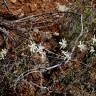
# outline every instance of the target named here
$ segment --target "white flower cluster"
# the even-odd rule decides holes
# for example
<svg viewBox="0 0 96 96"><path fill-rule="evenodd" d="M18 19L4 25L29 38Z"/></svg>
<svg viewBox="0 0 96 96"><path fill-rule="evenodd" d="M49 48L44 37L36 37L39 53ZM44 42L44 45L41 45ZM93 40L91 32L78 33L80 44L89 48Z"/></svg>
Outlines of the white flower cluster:
<svg viewBox="0 0 96 96"><path fill-rule="evenodd" d="M71 58L71 53L67 51L62 51L63 55L64 53L65 58L63 59L67 60L65 59L70 60Z"/></svg>
<svg viewBox="0 0 96 96"><path fill-rule="evenodd" d="M96 38L94 34L94 37L92 39L92 43L93 45L96 44ZM96 51L92 45L90 51L92 53Z"/></svg>
<svg viewBox="0 0 96 96"><path fill-rule="evenodd" d="M0 53L0 60L4 59L4 57L5 57L7 53L7 49L2 49Z"/></svg>
<svg viewBox="0 0 96 96"><path fill-rule="evenodd" d="M30 41L30 43L32 44L28 45L30 49L30 52L35 53L37 52L42 53L44 48L40 43L39 45L34 42Z"/></svg>
<svg viewBox="0 0 96 96"><path fill-rule="evenodd" d="M95 45L96 43L96 39L95 34L92 39L92 45ZM94 46L91 46L90 51L92 53L94 53L96 50L95 51Z"/></svg>
<svg viewBox="0 0 96 96"><path fill-rule="evenodd" d="M34 53L38 53L42 56L41 57L43 63L46 59L46 51L45 53L43 49L45 48L40 44L39 45L34 42L33 43L32 40L30 45L28 45L30 49L30 52Z"/></svg>
<svg viewBox="0 0 96 96"><path fill-rule="evenodd" d="M95 51L94 47L92 46L91 45L90 52L90 53L94 53Z"/></svg>
<svg viewBox="0 0 96 96"><path fill-rule="evenodd" d="M85 51L87 48L85 44L80 41L79 42L78 48L80 48L80 51Z"/></svg>
<svg viewBox="0 0 96 96"><path fill-rule="evenodd" d="M60 46L61 46L60 49L63 49L67 47L67 41L65 39L65 38L60 41L62 42L59 42Z"/></svg>
<svg viewBox="0 0 96 96"><path fill-rule="evenodd" d="M64 59L69 59L70 61L71 57L71 53L67 51L62 50L63 48L64 50L67 46L67 41L65 39L65 38L60 41L62 42L59 42L59 43L61 47L60 48L61 50L65 57ZM79 45L76 46L80 49L81 53L83 50L83 52L87 50L87 48L88 48L86 44L83 43L85 42L79 41ZM92 39L92 45L90 47L90 53L94 53L96 50L95 50L93 45L96 43L96 38L94 34L94 37Z"/></svg>
<svg viewBox="0 0 96 96"><path fill-rule="evenodd" d="M92 39L92 44L94 45L96 42L96 38L94 34L94 37Z"/></svg>
<svg viewBox="0 0 96 96"><path fill-rule="evenodd" d="M92 45L96 44L96 39L95 34L92 39L92 44L90 48L90 53L96 52L95 51L94 46ZM85 44L80 41L78 47L79 49L80 47L80 51L84 51L88 49L87 48Z"/></svg>
<svg viewBox="0 0 96 96"><path fill-rule="evenodd" d="M63 55L65 56L64 59L65 61L66 59L69 60L71 59L71 53L67 51L61 50ZM61 46L60 49L65 49L67 46L67 41L65 39L65 38L60 41L62 42L59 42L60 46Z"/></svg>

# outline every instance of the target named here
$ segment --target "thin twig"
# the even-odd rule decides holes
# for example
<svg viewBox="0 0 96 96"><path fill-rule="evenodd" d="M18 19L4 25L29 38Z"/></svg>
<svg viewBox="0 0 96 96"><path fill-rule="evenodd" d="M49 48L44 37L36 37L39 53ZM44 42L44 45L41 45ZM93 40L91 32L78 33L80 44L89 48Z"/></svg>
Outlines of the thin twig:
<svg viewBox="0 0 96 96"><path fill-rule="evenodd" d="M31 20L35 21L37 17L42 16L48 16L49 15L53 17L57 15L61 15L64 14L62 15L67 14L69 13L74 14L78 16L79 16L81 15L73 12L54 12L56 13L52 12L48 12L50 13L45 13L41 14L28 16L23 18L21 18L17 20L11 21L11 23L14 23L23 22L29 19L30 20ZM47 19L48 19L48 18L47 17Z"/></svg>
<svg viewBox="0 0 96 96"><path fill-rule="evenodd" d="M81 14L81 31L74 44L74 46L72 50L72 54L73 53L79 40L83 35L84 31L83 18L83 14Z"/></svg>
<svg viewBox="0 0 96 96"><path fill-rule="evenodd" d="M25 77L32 73L36 72L40 73L41 77L43 77L41 71L30 69L31 70L26 70L28 71L24 72L19 76L18 77L15 81L14 88L15 90L17 85L17 83L21 80L25 78L23 77ZM39 86L38 84L32 82L32 84L36 86L36 87L43 88L41 85L42 85L42 78ZM45 88L45 87L44 86L44 88Z"/></svg>
<svg viewBox="0 0 96 96"><path fill-rule="evenodd" d="M1 28L0 26L0 33L1 31L4 35L9 36L9 30L8 32L5 28Z"/></svg>
<svg viewBox="0 0 96 96"><path fill-rule="evenodd" d="M12 14L12 13L9 8L8 5L8 1L7 0L3 0L3 2L9 13Z"/></svg>

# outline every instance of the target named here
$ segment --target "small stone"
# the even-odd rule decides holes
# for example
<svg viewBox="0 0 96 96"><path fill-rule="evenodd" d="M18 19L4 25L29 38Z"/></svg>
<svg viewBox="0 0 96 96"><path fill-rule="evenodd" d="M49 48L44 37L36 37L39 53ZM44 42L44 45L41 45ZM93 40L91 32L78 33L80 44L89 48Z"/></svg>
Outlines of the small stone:
<svg viewBox="0 0 96 96"><path fill-rule="evenodd" d="M70 9L64 5L59 4L61 3L56 3L57 7L57 10L61 12L68 11Z"/></svg>
<svg viewBox="0 0 96 96"><path fill-rule="evenodd" d="M47 89L46 87L42 87L41 90L41 94L46 94L48 90Z"/></svg>
<svg viewBox="0 0 96 96"><path fill-rule="evenodd" d="M16 0L10 0L11 3L16 3Z"/></svg>

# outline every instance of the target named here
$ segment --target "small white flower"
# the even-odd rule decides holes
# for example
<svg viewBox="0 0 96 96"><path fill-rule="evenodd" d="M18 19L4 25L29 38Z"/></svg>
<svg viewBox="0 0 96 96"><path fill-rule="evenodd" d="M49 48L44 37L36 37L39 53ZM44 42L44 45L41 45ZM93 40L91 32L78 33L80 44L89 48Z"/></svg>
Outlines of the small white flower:
<svg viewBox="0 0 96 96"><path fill-rule="evenodd" d="M64 49L67 45L67 41L64 39L66 38L62 39L62 41L58 43L61 45L60 49Z"/></svg>
<svg viewBox="0 0 96 96"><path fill-rule="evenodd" d="M83 44L80 40L78 47L79 49L80 47L80 51L85 51L87 49L85 44Z"/></svg>
<svg viewBox="0 0 96 96"><path fill-rule="evenodd" d="M31 42L31 45L29 45L30 49L30 52L37 53L39 53L41 55L41 59L43 63L46 61L46 51L45 53L43 49L45 48L40 44L38 46L35 42Z"/></svg>
<svg viewBox="0 0 96 96"><path fill-rule="evenodd" d="M41 44L37 45L36 43L31 41L30 43L32 44L28 45L30 48L30 52L37 53L35 52L39 52L41 54L42 53L44 48Z"/></svg>
<svg viewBox="0 0 96 96"><path fill-rule="evenodd" d="M69 59L70 61L71 57L71 53L67 51L66 53L66 51L62 51L63 55L64 53L65 59Z"/></svg>
<svg viewBox="0 0 96 96"><path fill-rule="evenodd" d="M96 43L96 38L94 34L94 37L92 39L92 44Z"/></svg>
<svg viewBox="0 0 96 96"><path fill-rule="evenodd" d="M39 49L38 48L36 43L31 41L30 43L32 44L28 45L30 48L30 52L36 53L35 52Z"/></svg>
<svg viewBox="0 0 96 96"><path fill-rule="evenodd" d="M43 47L40 43L38 46L37 52L42 53L44 48L44 45Z"/></svg>
<svg viewBox="0 0 96 96"><path fill-rule="evenodd" d="M58 11L65 12L63 11L68 11L70 9L64 5L59 4L61 3L57 3L56 2Z"/></svg>
<svg viewBox="0 0 96 96"><path fill-rule="evenodd" d="M7 53L7 49L2 49L0 53L0 60L3 59L5 58L3 57L5 57Z"/></svg>
<svg viewBox="0 0 96 96"><path fill-rule="evenodd" d="M92 45L90 51L91 53L95 52L95 50L93 46Z"/></svg>

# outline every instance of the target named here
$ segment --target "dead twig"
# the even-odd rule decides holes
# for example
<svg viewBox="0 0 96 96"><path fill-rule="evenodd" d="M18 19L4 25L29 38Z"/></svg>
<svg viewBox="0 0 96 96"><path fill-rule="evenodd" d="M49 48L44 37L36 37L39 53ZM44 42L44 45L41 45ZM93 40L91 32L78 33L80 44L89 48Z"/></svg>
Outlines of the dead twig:
<svg viewBox="0 0 96 96"><path fill-rule="evenodd" d="M0 26L0 32L7 36L9 36L9 30L8 32L5 28L1 28Z"/></svg>
<svg viewBox="0 0 96 96"><path fill-rule="evenodd" d="M7 9L10 15L11 13L12 15L12 13L9 8L8 5L8 1L7 0L3 0L3 3Z"/></svg>

